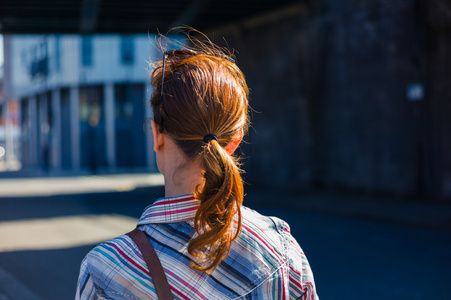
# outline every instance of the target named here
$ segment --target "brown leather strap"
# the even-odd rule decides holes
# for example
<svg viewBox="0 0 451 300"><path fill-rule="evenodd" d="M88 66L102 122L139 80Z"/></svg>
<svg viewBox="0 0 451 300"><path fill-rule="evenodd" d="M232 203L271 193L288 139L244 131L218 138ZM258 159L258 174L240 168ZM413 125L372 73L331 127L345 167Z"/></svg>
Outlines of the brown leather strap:
<svg viewBox="0 0 451 300"><path fill-rule="evenodd" d="M142 231L136 228L127 234L135 243L140 251L146 263L148 269L152 278L159 300L172 300L174 299L170 290L170 287L162 267L159 259L153 247L150 242L146 236Z"/></svg>

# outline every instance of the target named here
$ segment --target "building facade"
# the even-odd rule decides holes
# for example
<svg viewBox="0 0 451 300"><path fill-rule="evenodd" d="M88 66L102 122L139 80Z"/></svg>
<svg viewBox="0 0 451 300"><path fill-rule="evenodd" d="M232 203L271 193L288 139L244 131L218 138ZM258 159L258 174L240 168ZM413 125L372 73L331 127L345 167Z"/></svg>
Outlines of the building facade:
<svg viewBox="0 0 451 300"><path fill-rule="evenodd" d="M152 140L149 122L151 113L148 101L151 92L148 63L158 53L153 41L146 35L94 35L90 36L70 35L45 35L41 36L5 35L4 40L5 57L4 78L5 100L0 105L4 108L13 103L17 103L20 132L20 137L13 140L16 145L15 154L24 169L41 169L46 171L61 170L85 170L90 171L139 170L156 171L155 157L152 148Z"/></svg>

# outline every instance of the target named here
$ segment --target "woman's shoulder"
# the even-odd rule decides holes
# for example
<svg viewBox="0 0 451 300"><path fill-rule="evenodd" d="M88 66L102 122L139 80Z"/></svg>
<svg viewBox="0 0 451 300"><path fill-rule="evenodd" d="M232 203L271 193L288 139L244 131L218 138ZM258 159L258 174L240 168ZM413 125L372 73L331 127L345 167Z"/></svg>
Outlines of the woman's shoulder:
<svg viewBox="0 0 451 300"><path fill-rule="evenodd" d="M242 216L243 228L252 230L253 228L259 232L271 233L276 234L283 235L290 232L290 227L287 222L277 217L263 215L255 210L244 206L242 206L241 210Z"/></svg>
<svg viewBox="0 0 451 300"><path fill-rule="evenodd" d="M136 251L130 238L126 235L122 235L120 236L101 243L95 246L84 258L83 263L89 271L90 275L96 277L102 277L106 269L107 270L116 269L117 267L124 258L125 257L134 257Z"/></svg>
<svg viewBox="0 0 451 300"><path fill-rule="evenodd" d="M264 253L264 259L271 258L272 261L275 267L278 267L287 261L287 249L290 239L289 235L290 229L289 225L284 221L276 217L262 215L258 212L245 206L241 207L242 223L241 233L238 240L238 244L248 244L247 246L250 252L257 252Z"/></svg>
<svg viewBox="0 0 451 300"><path fill-rule="evenodd" d="M316 290L313 275L309 263L305 254L301 247L291 233L291 229L287 222L279 218L275 217L262 215L256 211L246 207L242 207L243 225L242 234L245 238L249 236L254 238L252 239L257 246L252 248L266 251L263 256L265 260L272 259L272 265L280 267L283 266L287 267L287 271L289 278L289 288L291 293L300 297L306 294L306 299L317 299Z"/></svg>
<svg viewBox="0 0 451 300"><path fill-rule="evenodd" d="M148 272L142 260L138 259L137 248L133 246L130 238L126 234L97 245L86 255L82 263L79 279L77 294L84 299L81 295L95 295L99 299L142 299L146 298L146 294L151 290L152 282L148 276ZM139 277L140 284L136 284Z"/></svg>
<svg viewBox="0 0 451 300"><path fill-rule="evenodd" d="M263 249L268 252L268 256L274 257L279 264L277 265L285 264L290 265L293 269L302 268L302 265L305 264L306 258L304 252L296 239L291 233L291 229L287 222L277 217L271 216L265 216L254 210L246 207L242 207L242 229L241 236L245 239L249 237L254 243L253 249Z"/></svg>

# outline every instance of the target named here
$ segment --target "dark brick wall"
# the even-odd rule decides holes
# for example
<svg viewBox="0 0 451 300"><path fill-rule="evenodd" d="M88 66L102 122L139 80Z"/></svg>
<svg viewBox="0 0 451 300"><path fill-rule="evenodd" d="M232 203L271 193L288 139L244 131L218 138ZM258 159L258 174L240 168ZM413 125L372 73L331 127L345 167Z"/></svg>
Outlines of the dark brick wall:
<svg viewBox="0 0 451 300"><path fill-rule="evenodd" d="M425 33L425 41L423 46L426 62L425 72L428 85L427 96L427 106L426 111L428 115L426 124L427 128L427 136L426 137L430 147L427 148L429 161L426 178L427 190L438 194L439 198L446 198L451 201L451 2L444 0L439 0L429 1L423 0L421 9L424 13L423 20Z"/></svg>
<svg viewBox="0 0 451 300"><path fill-rule="evenodd" d="M315 162L319 165L316 180L328 185L372 191L387 191L404 194L415 194L418 170L417 136L414 112L416 103L409 102L406 98L406 85L417 80L413 76L416 67L413 62L418 55L418 46L413 1L374 1L331 1L328 12L330 28L327 55L328 64L324 76L325 83L323 95L317 100L319 106L317 140Z"/></svg>
<svg viewBox="0 0 451 300"><path fill-rule="evenodd" d="M264 16L229 25L215 30L215 36L225 36L230 47L238 49L238 64L247 76L253 110L253 125L248 138L249 144L242 147L246 158L247 181L254 185L270 185L308 189L314 187L336 187L375 193L383 192L398 195L443 198L451 197L451 122L448 117L451 112L451 83L449 53L451 53L450 16L451 5L447 1L397 0L327 0L321 1L308 1ZM406 98L406 85L417 82L424 83L426 93L423 101L413 102Z"/></svg>

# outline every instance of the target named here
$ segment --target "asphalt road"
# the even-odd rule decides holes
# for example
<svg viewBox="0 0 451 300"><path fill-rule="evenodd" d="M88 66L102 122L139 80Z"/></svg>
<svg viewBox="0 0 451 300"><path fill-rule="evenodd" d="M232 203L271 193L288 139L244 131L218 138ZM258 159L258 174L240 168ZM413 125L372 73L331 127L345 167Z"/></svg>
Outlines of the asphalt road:
<svg viewBox="0 0 451 300"><path fill-rule="evenodd" d="M366 300L379 299L408 300L423 299L451 299L451 232L396 224L346 218L328 214L310 213L282 205L275 201L272 205L260 204L257 194L248 189L248 205L264 214L280 217L290 224L292 232L306 253L314 272L319 296L322 300L335 299ZM164 194L162 186L139 186L135 188L122 188L91 191L87 193L80 190L66 195L47 193L40 196L26 195L4 195L0 200L0 300L22 299L27 300L50 299L73 299L81 260L88 251L104 238L116 236L131 230L145 207Z"/></svg>

